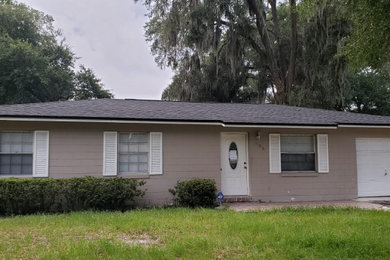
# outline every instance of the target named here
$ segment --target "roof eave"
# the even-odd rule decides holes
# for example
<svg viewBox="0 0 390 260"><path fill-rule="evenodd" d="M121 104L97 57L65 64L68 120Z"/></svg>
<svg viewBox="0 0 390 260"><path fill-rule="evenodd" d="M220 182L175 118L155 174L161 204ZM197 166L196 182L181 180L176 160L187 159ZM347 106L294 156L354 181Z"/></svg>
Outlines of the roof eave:
<svg viewBox="0 0 390 260"><path fill-rule="evenodd" d="M221 121L210 121L184 120L156 119L134 119L112 118L93 118L71 117L58 117L22 116L0 116L0 121L11 121L34 122L58 122L101 123L122 123L145 124L164 124L187 125L206 125L226 127L239 128L299 128L322 129L336 129L338 125L308 124L274 124L264 123L260 124L256 123L251 124L249 123L236 123L238 122L230 123L225 123Z"/></svg>
<svg viewBox="0 0 390 260"><path fill-rule="evenodd" d="M338 124L338 127L341 128L390 128L390 125L388 124L361 124L363 123L357 124L348 124L342 123L344 124Z"/></svg>
<svg viewBox="0 0 390 260"><path fill-rule="evenodd" d="M0 117L0 121L11 121L34 122L57 122L102 123L113 123L154 124L163 124L186 125L205 125L238 128L284 128L307 129L326 129L349 128L390 128L390 125L382 124L350 124L346 123L338 124L292 124L258 123L232 122L228 123L220 121L194 120L182 120L160 119L137 119L115 118L94 118L72 117L56 117L34 116L14 116L2 115Z"/></svg>

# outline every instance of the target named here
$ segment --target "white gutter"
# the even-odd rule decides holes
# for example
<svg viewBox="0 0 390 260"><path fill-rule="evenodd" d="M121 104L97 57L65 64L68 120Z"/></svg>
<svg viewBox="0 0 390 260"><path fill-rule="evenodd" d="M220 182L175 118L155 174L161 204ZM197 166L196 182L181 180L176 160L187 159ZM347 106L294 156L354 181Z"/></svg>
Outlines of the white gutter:
<svg viewBox="0 0 390 260"><path fill-rule="evenodd" d="M159 124L182 125L208 125L225 127L238 128L284 128L307 129L337 129L337 126L313 126L291 125L269 125L259 124L253 125L231 124L226 124L218 122L202 122L180 121L153 121L149 120L145 121L139 120L120 120L98 119L76 119L54 118L45 118L7 117L0 117L0 121L11 121L34 122L65 122L88 123L117 123L124 124L122 123L130 124Z"/></svg>
<svg viewBox="0 0 390 260"><path fill-rule="evenodd" d="M267 124L259 125L243 125L227 124L222 125L225 127L230 127L235 128L233 127L242 128L285 128L304 129L337 129L337 126L311 126L293 125L265 125Z"/></svg>
<svg viewBox="0 0 390 260"><path fill-rule="evenodd" d="M7 117L0 117L0 121L17 121L40 122L68 122L91 123L124 123L129 124L127 123L136 124L166 124L183 125L181 124L190 125L212 125L223 126L223 124L218 122L206 122L174 121L155 121L147 120L149 121L137 120L120 120L98 119L76 119L54 118L29 118Z"/></svg>
<svg viewBox="0 0 390 260"><path fill-rule="evenodd" d="M339 126L338 124L338 127L343 128L383 128L385 129L390 128L390 125L352 125L354 124L348 125L344 124L340 124Z"/></svg>
<svg viewBox="0 0 390 260"><path fill-rule="evenodd" d="M18 117L0 117L0 121L11 121L34 122L65 122L88 123L100 123L139 124L157 124L180 125L205 125L226 127L235 128L283 128L306 129L326 129L349 128L390 128L390 125L357 125L341 124L337 126L318 126L288 125L277 125L255 124L246 124L248 125L240 124L226 124L219 122L202 122L180 121L161 121L145 120L147 121L139 120L120 120L98 119L76 119L54 118L40 118Z"/></svg>

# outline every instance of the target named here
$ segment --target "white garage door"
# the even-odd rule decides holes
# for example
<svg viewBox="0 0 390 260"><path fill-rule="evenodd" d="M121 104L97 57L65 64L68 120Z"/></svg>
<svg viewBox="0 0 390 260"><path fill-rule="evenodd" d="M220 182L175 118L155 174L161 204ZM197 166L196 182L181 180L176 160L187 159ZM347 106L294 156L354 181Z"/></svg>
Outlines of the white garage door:
<svg viewBox="0 0 390 260"><path fill-rule="evenodd" d="M390 139L360 138L356 140L357 161L358 181L358 197L373 196L390 196Z"/></svg>

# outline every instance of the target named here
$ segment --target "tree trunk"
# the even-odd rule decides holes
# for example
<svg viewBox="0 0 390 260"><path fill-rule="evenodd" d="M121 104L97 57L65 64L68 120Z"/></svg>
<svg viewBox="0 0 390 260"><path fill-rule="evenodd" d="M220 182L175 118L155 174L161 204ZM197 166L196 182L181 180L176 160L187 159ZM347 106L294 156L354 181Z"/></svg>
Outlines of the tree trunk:
<svg viewBox="0 0 390 260"><path fill-rule="evenodd" d="M284 104L285 97L285 86L282 73L278 65L277 58L274 53L265 20L265 14L264 5L263 1L253 0L246 0L250 11L255 15L256 21L256 27L258 31L263 45L265 49L266 60L268 65L267 66L271 76L273 85L275 86L276 91L274 96L276 103L280 104Z"/></svg>
<svg viewBox="0 0 390 260"><path fill-rule="evenodd" d="M276 104L289 104L291 92L295 74L297 45L297 23L296 0L290 0L291 30L291 34L290 51L288 69L286 70L284 63L283 65L282 48L280 40L280 31L277 13L276 0L269 0L271 7L273 22L273 32L275 36L277 48L275 53L273 49L273 44L271 41L266 23L265 10L264 4L262 0L246 0L250 11L256 17L256 27L260 36L260 38L264 47L264 53L266 57L267 65L272 81L273 86L276 90L274 94Z"/></svg>
<svg viewBox="0 0 390 260"><path fill-rule="evenodd" d="M290 100L291 90L293 84L295 73L296 62L297 42L297 19L296 4L296 0L290 0L290 5L291 27L291 32L290 51L289 64L287 77L286 88L287 100L285 100L288 104Z"/></svg>

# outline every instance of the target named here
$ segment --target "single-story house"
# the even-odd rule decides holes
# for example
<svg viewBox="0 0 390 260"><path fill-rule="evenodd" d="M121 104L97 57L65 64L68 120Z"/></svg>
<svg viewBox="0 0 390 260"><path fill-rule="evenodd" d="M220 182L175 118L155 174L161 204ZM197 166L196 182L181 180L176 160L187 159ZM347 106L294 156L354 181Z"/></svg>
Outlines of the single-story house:
<svg viewBox="0 0 390 260"><path fill-rule="evenodd" d="M171 203L172 197L168 190L176 185L177 181L198 177L215 179L218 188L227 198L258 201L303 201L353 199L358 197L390 195L390 117L267 104L198 103L143 100L127 100L102 99L82 101L68 101L0 106L0 178L10 177L37 178L59 178L88 176L105 177L119 176L146 180L147 193L144 199L149 204Z"/></svg>

